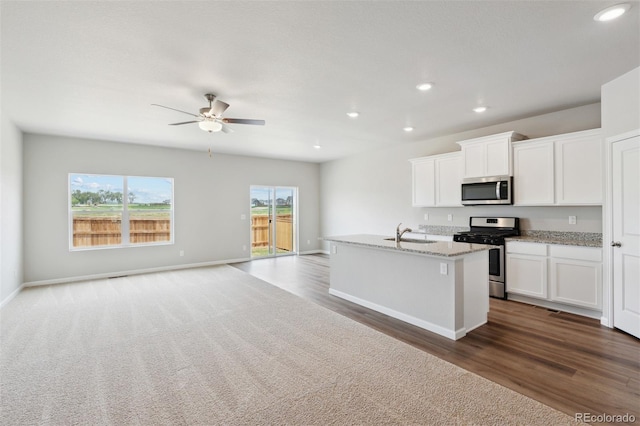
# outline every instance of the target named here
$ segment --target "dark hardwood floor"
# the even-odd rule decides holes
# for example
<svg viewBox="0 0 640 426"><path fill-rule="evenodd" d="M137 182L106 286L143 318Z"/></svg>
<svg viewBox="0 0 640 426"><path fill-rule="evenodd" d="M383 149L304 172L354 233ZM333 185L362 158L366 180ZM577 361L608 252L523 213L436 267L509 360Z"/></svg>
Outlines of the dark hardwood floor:
<svg viewBox="0 0 640 426"><path fill-rule="evenodd" d="M256 260L231 265L266 281L345 316L502 385L573 416L577 413L620 415L629 414L635 416L635 423L640 423L640 341L620 331L601 326L597 320L511 301L491 299L488 324L480 327L458 341L453 341L422 329L328 294L329 284L329 255L291 256Z"/></svg>

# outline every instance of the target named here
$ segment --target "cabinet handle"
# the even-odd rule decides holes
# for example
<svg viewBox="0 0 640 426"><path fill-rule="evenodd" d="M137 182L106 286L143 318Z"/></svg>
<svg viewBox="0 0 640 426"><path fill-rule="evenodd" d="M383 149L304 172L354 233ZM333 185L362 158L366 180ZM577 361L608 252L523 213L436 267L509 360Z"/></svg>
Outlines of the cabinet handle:
<svg viewBox="0 0 640 426"><path fill-rule="evenodd" d="M618 241L613 241L612 243L611 241L611 246L614 247L621 247L622 245L622 243Z"/></svg>

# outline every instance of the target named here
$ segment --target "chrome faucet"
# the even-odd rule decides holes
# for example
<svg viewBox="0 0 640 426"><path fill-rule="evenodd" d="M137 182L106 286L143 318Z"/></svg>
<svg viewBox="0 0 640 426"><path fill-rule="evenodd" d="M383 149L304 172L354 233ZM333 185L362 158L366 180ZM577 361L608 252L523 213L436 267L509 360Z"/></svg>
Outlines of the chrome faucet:
<svg viewBox="0 0 640 426"><path fill-rule="evenodd" d="M403 224L401 223L397 225L396 232L396 237L395 241L396 243L400 242L401 239L403 234L407 232L412 232L412 229L410 228L406 228L402 230L400 230L400 226Z"/></svg>

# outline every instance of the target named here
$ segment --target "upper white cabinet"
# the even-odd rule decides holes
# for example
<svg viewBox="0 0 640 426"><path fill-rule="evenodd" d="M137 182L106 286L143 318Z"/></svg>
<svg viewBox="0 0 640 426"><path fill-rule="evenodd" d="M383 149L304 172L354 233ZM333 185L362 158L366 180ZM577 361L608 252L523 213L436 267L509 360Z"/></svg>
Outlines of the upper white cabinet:
<svg viewBox="0 0 640 426"><path fill-rule="evenodd" d="M513 162L514 168L513 197L515 205L553 205L555 201L554 194L554 146L553 141L527 141L514 144L513 149Z"/></svg>
<svg viewBox="0 0 640 426"><path fill-rule="evenodd" d="M461 207L462 154L458 152L443 154L413 159L410 160L412 167L412 202L413 206L422 207Z"/></svg>
<svg viewBox="0 0 640 426"><path fill-rule="evenodd" d="M513 144L514 190L514 205L595 205L602 204L603 194L602 188L603 176L602 164L603 154L603 144L600 129L590 130L517 142Z"/></svg>
<svg viewBox="0 0 640 426"><path fill-rule="evenodd" d="M410 160L412 167L412 206L435 206L435 159L432 157L424 157Z"/></svg>
<svg viewBox="0 0 640 426"><path fill-rule="evenodd" d="M506 132L504 133L457 142L462 147L463 167L463 178L498 176L512 176L512 151L511 142L524 139L524 136L514 132Z"/></svg>
<svg viewBox="0 0 640 426"><path fill-rule="evenodd" d="M560 138L555 141L556 197L556 203L566 205L592 205L603 204L603 141L600 129L582 132Z"/></svg>

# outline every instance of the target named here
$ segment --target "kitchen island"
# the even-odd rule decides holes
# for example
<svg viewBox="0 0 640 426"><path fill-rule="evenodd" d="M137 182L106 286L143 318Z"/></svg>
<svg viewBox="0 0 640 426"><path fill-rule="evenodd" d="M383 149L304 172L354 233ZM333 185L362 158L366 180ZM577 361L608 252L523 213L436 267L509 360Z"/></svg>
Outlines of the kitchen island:
<svg viewBox="0 0 640 426"><path fill-rule="evenodd" d="M486 323L489 306L488 264L488 249L486 245L439 241L434 242L413 240L396 242L392 237L365 234L323 238L330 243L330 294L423 328L453 340L459 339L472 330Z"/></svg>

